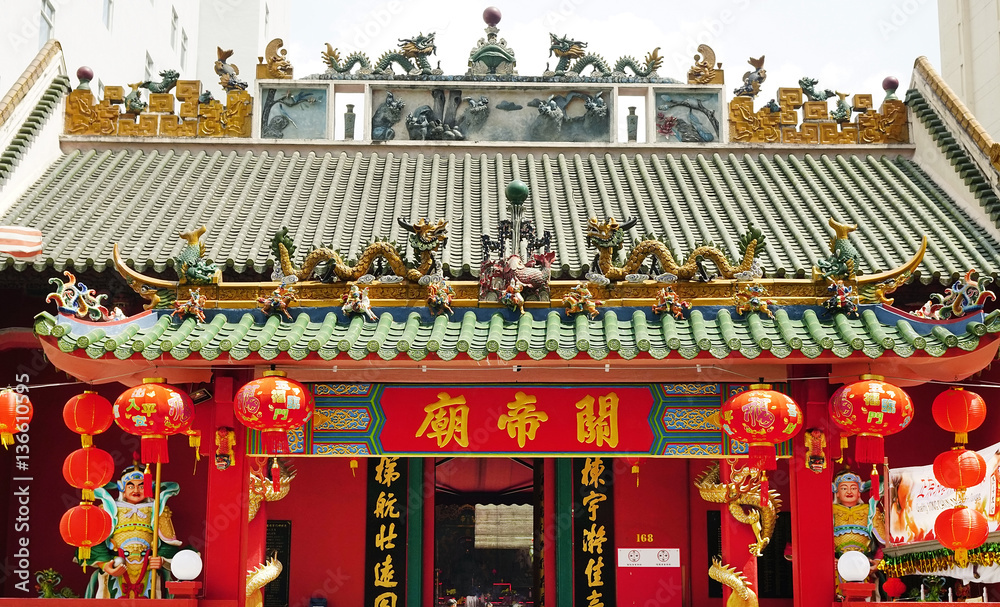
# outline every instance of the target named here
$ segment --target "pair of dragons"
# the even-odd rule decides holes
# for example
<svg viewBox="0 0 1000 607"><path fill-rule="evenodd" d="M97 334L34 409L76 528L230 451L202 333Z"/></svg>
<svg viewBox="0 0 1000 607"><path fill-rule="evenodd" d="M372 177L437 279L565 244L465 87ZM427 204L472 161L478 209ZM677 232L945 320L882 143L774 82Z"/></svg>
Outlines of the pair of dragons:
<svg viewBox="0 0 1000 607"><path fill-rule="evenodd" d="M433 32L426 35L420 34L413 38L399 39L399 50L386 51L373 66L367 55L361 52L354 52L342 60L338 51L328 43L321 57L332 73L348 74L357 66L359 75L392 73L392 65L397 64L407 75L435 75L443 73L440 69L432 69L427 57L436 53L435 36ZM554 71L545 73L546 76L578 75L588 67L593 67L593 76L602 77L617 74L626 75L625 69L630 69L636 77L656 77L656 70L663 65L663 59L659 54L659 47L647 54L642 64L630 56L622 56L611 68L601 56L585 52L588 43L571 39L567 36L560 37L550 33L550 56L554 54L559 60Z"/></svg>

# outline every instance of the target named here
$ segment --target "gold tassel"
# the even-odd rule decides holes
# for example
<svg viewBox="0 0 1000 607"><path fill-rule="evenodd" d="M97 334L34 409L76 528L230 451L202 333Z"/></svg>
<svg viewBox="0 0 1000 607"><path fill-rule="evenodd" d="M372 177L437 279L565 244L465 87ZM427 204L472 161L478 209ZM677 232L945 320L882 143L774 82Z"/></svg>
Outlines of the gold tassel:
<svg viewBox="0 0 1000 607"><path fill-rule="evenodd" d="M638 489L639 485L639 474L640 470L638 462L632 466L630 471L636 475L636 486Z"/></svg>
<svg viewBox="0 0 1000 607"><path fill-rule="evenodd" d="M81 443L83 448L90 448L93 446L92 435L88 434L81 434Z"/></svg>
<svg viewBox="0 0 1000 607"><path fill-rule="evenodd" d="M358 468L358 461L355 459L351 459L350 462L350 467L352 472L352 476L356 477L356 472Z"/></svg>
<svg viewBox="0 0 1000 607"><path fill-rule="evenodd" d="M968 563L968 550L965 548L955 548L954 559L956 564L960 567L966 567Z"/></svg>
<svg viewBox="0 0 1000 607"><path fill-rule="evenodd" d="M94 494L93 490L89 489L82 489L82 501L94 501Z"/></svg>
<svg viewBox="0 0 1000 607"><path fill-rule="evenodd" d="M90 558L91 549L90 546L82 546L78 548L78 558L81 563L85 563L86 560Z"/></svg>
<svg viewBox="0 0 1000 607"><path fill-rule="evenodd" d="M840 456L835 460L839 463L842 463L847 449L848 449L848 437L845 435L840 435Z"/></svg>
<svg viewBox="0 0 1000 607"><path fill-rule="evenodd" d="M964 445L968 443L968 432L961 432L959 433L955 433L955 438L956 444Z"/></svg>
<svg viewBox="0 0 1000 607"><path fill-rule="evenodd" d="M14 442L13 438L13 434L9 432L2 432L0 435L0 441L6 450L10 444L11 446Z"/></svg>

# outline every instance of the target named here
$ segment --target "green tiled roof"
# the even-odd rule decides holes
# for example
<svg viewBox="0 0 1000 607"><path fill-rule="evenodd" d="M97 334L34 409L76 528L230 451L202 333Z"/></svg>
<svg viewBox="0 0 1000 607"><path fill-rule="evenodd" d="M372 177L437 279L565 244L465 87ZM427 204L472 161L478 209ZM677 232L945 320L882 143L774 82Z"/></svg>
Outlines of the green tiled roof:
<svg viewBox="0 0 1000 607"><path fill-rule="evenodd" d="M50 117L54 109L59 107L59 101L71 89L69 77L64 75L60 75L55 77L50 85L8 146L0 155L0 186L4 182L26 151L42 126Z"/></svg>
<svg viewBox="0 0 1000 607"><path fill-rule="evenodd" d="M135 323L113 336L101 328L82 329L83 325L61 322L47 312L36 316L35 333L54 338L61 351L83 353L91 358L202 359L275 359L284 354L295 360L346 357L354 359L436 358L444 361L463 356L479 361L493 354L507 361L523 354L533 359L588 357L599 360L612 355L629 360L646 354L658 360L672 355L690 359L704 353L716 358L755 358L767 353L781 359L797 353L812 359L828 353L841 359L852 355L875 359L888 352L903 357L922 355L938 357L953 349L973 351L984 334L1000 332L1000 310L987 315L982 322L972 321L954 333L944 325L932 326L900 319L893 324L882 324L872 309L865 309L859 318L850 319L841 314L828 319L812 310L799 310L797 319L781 308L773 319L751 315L746 318L732 315L729 310L692 311L688 319L677 320L670 316L652 317L646 310L606 310L592 321L583 316L568 318L556 310L507 320L505 313L482 310L431 319L416 312L383 312L377 322L366 322L359 316L346 319L336 311L314 315L299 312L294 321L281 321L276 315L265 319L259 312L229 311L217 314L203 325L190 318L180 322L165 314L142 330Z"/></svg>
<svg viewBox="0 0 1000 607"><path fill-rule="evenodd" d="M918 90L912 89L906 93L906 103L913 110L915 115L928 131L942 152L964 181L978 201L994 222L1000 227L1000 200L990 183L970 157L967 151L958 142L929 104Z"/></svg>
<svg viewBox="0 0 1000 607"><path fill-rule="evenodd" d="M860 225L851 238L861 252L865 272L883 271L900 265L918 249L923 234L931 239L920 272L926 282L937 276L944 282L972 267L991 274L1000 270L1000 243L974 222L912 159L901 156L803 154L692 153L674 154L494 154L462 152L430 154L382 149L372 154L215 152L183 141L190 148L173 151L104 150L74 151L64 155L0 217L0 223L39 228L50 263L7 260L7 268L111 268L112 244L118 242L138 270L164 270L183 244L177 233L205 223L210 229L204 239L210 259L239 271L268 271L270 237L282 226L288 226L301 253L313 246L331 246L351 257L376 236L406 241L395 218L449 220L449 240L439 257L452 275L479 273L483 232L495 235L498 222L507 217L502 192L510 179L523 179L531 189L526 215L554 236L555 277L578 276L596 254L584 238L588 217L639 218L627 241L652 233L665 236L674 251L682 254L710 240L737 256L739 234L752 223L768 237L760 257L770 277L807 276L817 259L829 254L827 218Z"/></svg>

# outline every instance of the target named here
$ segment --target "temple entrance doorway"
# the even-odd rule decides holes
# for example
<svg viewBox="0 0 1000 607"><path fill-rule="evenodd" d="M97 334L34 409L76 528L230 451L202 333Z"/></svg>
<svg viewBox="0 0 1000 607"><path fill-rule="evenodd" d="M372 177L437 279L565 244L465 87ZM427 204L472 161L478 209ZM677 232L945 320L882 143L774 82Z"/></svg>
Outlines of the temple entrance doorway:
<svg viewBox="0 0 1000 607"><path fill-rule="evenodd" d="M438 458L435 469L435 603L446 606L451 598L464 607L508 607L533 605L540 579L540 542L541 460L514 458Z"/></svg>

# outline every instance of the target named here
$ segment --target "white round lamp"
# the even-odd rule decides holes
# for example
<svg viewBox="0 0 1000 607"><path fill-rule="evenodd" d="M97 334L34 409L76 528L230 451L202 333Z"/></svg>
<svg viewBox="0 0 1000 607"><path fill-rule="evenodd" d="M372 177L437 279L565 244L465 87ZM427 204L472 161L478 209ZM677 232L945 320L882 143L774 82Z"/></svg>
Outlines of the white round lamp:
<svg viewBox="0 0 1000 607"><path fill-rule="evenodd" d="M199 553L192 550L181 550L175 554L171 561L171 573L177 580L184 581L191 581L198 577L202 571L203 565L201 557Z"/></svg>
<svg viewBox="0 0 1000 607"><path fill-rule="evenodd" d="M868 558L864 553L857 551L847 551L838 559L837 566L838 572L843 580L847 582L863 582L868 576L870 572L870 563Z"/></svg>

